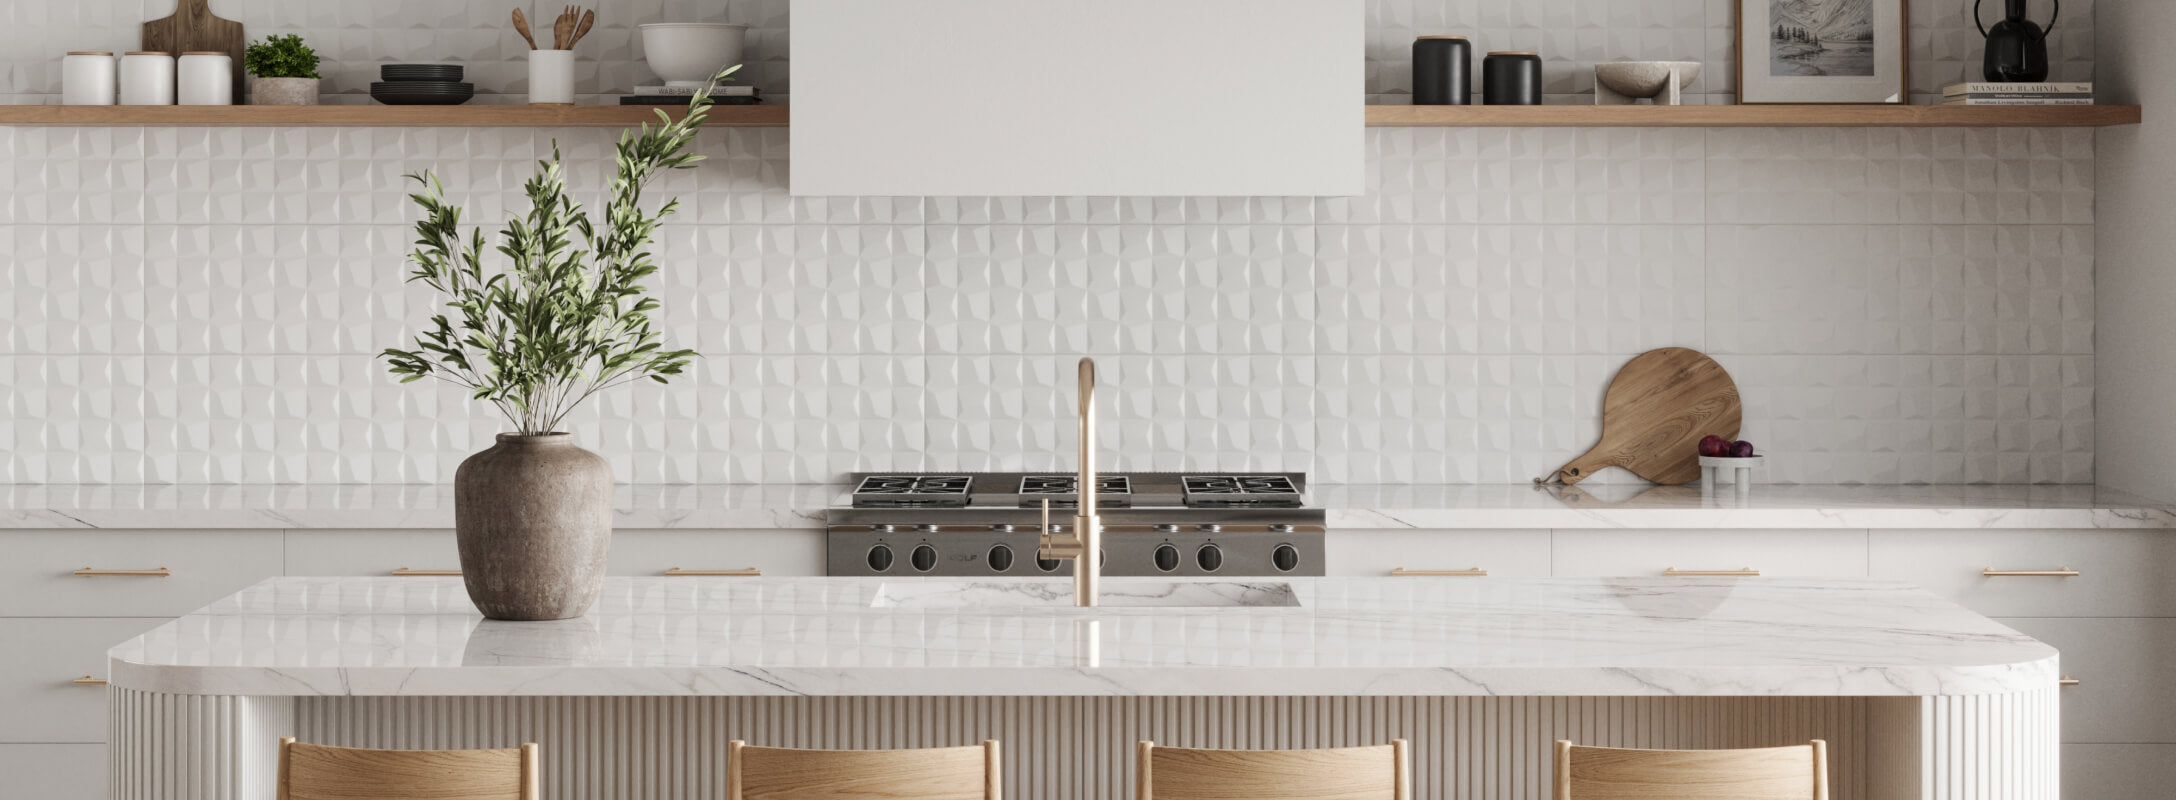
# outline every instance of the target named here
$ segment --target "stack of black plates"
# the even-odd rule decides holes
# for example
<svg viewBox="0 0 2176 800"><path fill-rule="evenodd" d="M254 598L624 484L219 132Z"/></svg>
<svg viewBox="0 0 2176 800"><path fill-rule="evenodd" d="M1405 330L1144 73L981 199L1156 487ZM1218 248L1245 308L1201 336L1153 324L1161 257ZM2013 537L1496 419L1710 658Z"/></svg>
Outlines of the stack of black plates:
<svg viewBox="0 0 2176 800"><path fill-rule="evenodd" d="M455 105L467 102L474 94L473 84L460 81L463 76L463 67L456 65L393 64L381 66L382 82L371 83L371 95L379 102L390 105Z"/></svg>

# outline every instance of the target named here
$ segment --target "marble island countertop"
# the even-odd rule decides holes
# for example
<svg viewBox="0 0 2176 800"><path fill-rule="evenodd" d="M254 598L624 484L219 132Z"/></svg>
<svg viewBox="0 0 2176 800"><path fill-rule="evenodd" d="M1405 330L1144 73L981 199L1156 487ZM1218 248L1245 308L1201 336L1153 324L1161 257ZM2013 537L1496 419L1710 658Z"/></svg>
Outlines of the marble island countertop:
<svg viewBox="0 0 2176 800"><path fill-rule="evenodd" d="M2086 529L2097 528L2176 529L2176 505L2091 486L1849 486L1835 485L1757 486L1743 499L1727 489L1706 499L1693 487L1610 484L1551 489L1524 485L1315 485L1309 502L1326 509L1332 531L1435 529ZM0 485L0 529L272 530L449 529L453 526L452 488L440 485L222 486L128 485ZM623 485L617 489L615 525L620 529L747 530L822 529L825 508L844 502L840 485L764 484L760 485Z"/></svg>
<svg viewBox="0 0 2176 800"><path fill-rule="evenodd" d="M1145 579L1109 579L1106 607L1084 610L1062 605L1068 581L942 582L865 579L609 579L599 605L584 619L545 623L495 623L476 616L458 579L279 578L267 580L116 647L109 654L113 686L160 693L273 696L746 695L951 695L1189 696L1200 695L1858 696L1975 695L2043 690L2058 678L2056 650L1924 591L1900 584L1866 581L1628 579L1447 581L1328 579L1182 585ZM1192 594L1194 604L1269 603L1261 607L1166 607L1167 595Z"/></svg>

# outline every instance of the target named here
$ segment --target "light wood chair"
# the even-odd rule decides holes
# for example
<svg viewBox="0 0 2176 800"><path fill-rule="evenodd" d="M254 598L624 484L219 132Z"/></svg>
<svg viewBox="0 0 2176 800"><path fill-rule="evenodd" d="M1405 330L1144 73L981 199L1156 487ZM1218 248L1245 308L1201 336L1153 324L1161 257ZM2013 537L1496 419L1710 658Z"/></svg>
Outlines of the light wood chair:
<svg viewBox="0 0 2176 800"><path fill-rule="evenodd" d="M1146 740L1138 743L1136 771L1137 800L1411 800L1411 787L1408 742L1400 739L1383 746L1303 750L1229 750L1162 747Z"/></svg>
<svg viewBox="0 0 2176 800"><path fill-rule="evenodd" d="M979 746L899 750L820 750L756 747L736 739L730 743L727 773L727 800L1002 800L1002 773L999 742L990 739Z"/></svg>
<svg viewBox="0 0 2176 800"><path fill-rule="evenodd" d="M278 800L365 800L371 798L411 800L538 800L540 796L538 773L538 745L531 743L518 748L479 750L381 750L303 744L290 737L280 738L276 793Z"/></svg>
<svg viewBox="0 0 2176 800"><path fill-rule="evenodd" d="M1570 741L1557 741L1555 751L1554 800L1771 800L1829 800L1826 741L1813 739L1807 745L1737 750L1648 750L1574 746Z"/></svg>

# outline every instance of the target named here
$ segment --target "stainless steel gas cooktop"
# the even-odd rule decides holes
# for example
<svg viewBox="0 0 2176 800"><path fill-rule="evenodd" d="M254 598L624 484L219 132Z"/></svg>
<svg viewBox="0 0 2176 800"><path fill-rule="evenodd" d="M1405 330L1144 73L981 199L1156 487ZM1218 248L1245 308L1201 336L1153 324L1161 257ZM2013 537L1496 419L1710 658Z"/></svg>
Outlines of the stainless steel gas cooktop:
<svg viewBox="0 0 2176 800"><path fill-rule="evenodd" d="M928 474L854 474L844 503L829 510L828 574L836 576L1069 576L1072 562L1037 559L1042 503L1067 511L1078 507L1080 488L1076 476L1056 473L936 473ZM1104 521L1104 574L1118 576L1185 576L1254 577L1323 575L1324 510L1306 504L1304 473L1117 473L1097 475L1096 500ZM1063 533L1071 515L1052 514L1053 532Z"/></svg>

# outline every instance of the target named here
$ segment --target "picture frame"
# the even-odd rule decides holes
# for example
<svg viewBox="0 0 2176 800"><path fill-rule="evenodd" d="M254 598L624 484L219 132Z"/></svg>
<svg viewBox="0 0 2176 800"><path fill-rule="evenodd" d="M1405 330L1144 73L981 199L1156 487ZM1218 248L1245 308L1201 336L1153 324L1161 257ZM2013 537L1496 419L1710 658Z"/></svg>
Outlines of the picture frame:
<svg viewBox="0 0 2176 800"><path fill-rule="evenodd" d="M1737 0L1735 53L1738 71L1738 103L1743 104L1910 104L1908 0Z"/></svg>

